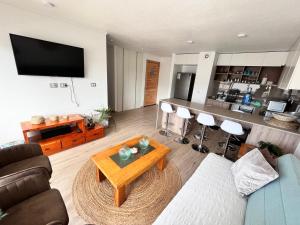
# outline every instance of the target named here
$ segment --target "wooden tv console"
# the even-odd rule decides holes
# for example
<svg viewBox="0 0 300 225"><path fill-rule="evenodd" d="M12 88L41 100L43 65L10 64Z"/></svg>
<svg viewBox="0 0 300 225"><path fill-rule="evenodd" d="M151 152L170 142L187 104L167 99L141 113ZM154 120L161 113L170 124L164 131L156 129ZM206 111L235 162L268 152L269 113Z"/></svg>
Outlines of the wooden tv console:
<svg viewBox="0 0 300 225"><path fill-rule="evenodd" d="M61 120L56 122L52 122L47 120L43 123L38 125L34 125L29 121L22 122L21 125L24 137L25 143L39 143L45 155L50 155L85 143L102 137L104 136L104 127L97 124L93 129L88 130L85 126L84 118L79 115L69 115L69 118L66 120ZM40 132L43 130L63 126L66 125L72 125L71 133L64 134L42 140ZM31 132L32 136L28 135Z"/></svg>

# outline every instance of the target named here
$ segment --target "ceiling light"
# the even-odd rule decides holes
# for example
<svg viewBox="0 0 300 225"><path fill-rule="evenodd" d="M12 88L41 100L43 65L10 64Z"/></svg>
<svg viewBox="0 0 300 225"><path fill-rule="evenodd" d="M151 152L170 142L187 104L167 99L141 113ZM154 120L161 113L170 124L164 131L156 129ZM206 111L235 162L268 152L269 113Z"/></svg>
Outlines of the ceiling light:
<svg viewBox="0 0 300 225"><path fill-rule="evenodd" d="M44 5L48 6L53 8L57 6L54 4L54 3L47 0L43 0Z"/></svg>
<svg viewBox="0 0 300 225"><path fill-rule="evenodd" d="M246 38L248 35L245 33L240 33L236 35L238 36L236 37L241 38Z"/></svg>
<svg viewBox="0 0 300 225"><path fill-rule="evenodd" d="M192 40L187 40L186 43L189 44L193 44L195 42Z"/></svg>

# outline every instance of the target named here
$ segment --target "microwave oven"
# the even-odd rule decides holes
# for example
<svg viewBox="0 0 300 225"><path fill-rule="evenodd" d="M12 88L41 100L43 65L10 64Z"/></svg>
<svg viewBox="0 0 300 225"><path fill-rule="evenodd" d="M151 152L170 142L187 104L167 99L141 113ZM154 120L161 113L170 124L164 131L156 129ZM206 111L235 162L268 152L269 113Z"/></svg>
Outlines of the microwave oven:
<svg viewBox="0 0 300 225"><path fill-rule="evenodd" d="M285 108L287 104L286 102L274 101L269 101L267 109L269 111L276 112L280 112L280 113L284 112Z"/></svg>

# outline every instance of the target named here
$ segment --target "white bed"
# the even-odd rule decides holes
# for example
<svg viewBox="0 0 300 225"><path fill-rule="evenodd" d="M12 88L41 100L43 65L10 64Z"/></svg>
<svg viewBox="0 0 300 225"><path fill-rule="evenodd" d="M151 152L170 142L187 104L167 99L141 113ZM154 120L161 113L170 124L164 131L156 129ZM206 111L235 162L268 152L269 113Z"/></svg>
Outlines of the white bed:
<svg viewBox="0 0 300 225"><path fill-rule="evenodd" d="M233 178L230 169L232 162L224 158L212 153L210 153L203 161L191 177L164 210L154 223L154 225L243 225L247 201L246 199L240 196L235 187Z"/></svg>

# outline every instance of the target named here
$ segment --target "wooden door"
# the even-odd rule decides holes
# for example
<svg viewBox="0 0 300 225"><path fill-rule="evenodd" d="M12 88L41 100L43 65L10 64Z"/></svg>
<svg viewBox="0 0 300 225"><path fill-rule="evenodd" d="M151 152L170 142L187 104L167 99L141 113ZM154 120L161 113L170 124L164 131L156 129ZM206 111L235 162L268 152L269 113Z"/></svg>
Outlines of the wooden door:
<svg viewBox="0 0 300 225"><path fill-rule="evenodd" d="M156 104L157 95L158 85L159 76L160 62L153 61L149 60L147 60L146 70L145 87L144 102L144 106L147 106Z"/></svg>

